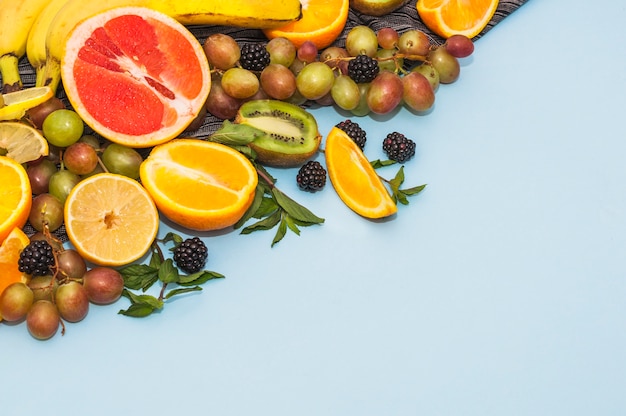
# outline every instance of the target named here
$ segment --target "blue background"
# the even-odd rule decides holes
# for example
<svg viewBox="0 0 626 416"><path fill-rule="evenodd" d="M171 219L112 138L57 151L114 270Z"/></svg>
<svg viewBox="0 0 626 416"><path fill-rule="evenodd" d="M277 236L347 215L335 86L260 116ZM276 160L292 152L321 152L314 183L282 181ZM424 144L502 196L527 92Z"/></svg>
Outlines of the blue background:
<svg viewBox="0 0 626 416"><path fill-rule="evenodd" d="M406 186L428 184L394 219L379 224L359 217L343 205L329 184L321 193L309 194L297 190L294 170L272 170L280 188L327 221L322 225L303 229L300 237L292 233L271 249L273 231L242 235L235 231L202 235L211 252L207 268L227 275L225 279L207 283L202 292L168 303L163 313L140 320L116 314L126 301L105 307L92 306L86 319L44 343L31 339L24 326L0 325L0 415L116 414L323 415L626 415L626 263L626 180L625 73L626 5L616 0L592 4L578 0L530 1L477 41L474 56L464 60L458 83L440 86L434 110L418 117L403 110L388 117L366 117L355 119L369 133L365 152L370 160L381 157L380 142L389 131L403 132L417 142L417 156L406 164ZM326 108L313 111L323 135L348 115ZM384 176L394 176L397 166L379 171ZM159 234L170 230L165 222Z"/></svg>

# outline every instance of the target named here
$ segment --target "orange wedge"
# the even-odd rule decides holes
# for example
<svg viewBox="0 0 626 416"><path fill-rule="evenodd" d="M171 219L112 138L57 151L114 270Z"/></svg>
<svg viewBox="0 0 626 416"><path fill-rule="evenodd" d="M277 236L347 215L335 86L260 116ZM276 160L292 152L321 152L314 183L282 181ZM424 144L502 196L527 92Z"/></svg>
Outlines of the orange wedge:
<svg viewBox="0 0 626 416"><path fill-rule="evenodd" d="M306 40L310 40L320 49L329 46L338 38L345 26L347 21L349 8L349 0L301 0L302 8L302 18L298 20L281 27L263 30L264 34L270 39L278 37L283 37L291 40L297 48L302 45Z"/></svg>
<svg viewBox="0 0 626 416"><path fill-rule="evenodd" d="M230 147L220 144L197 139L177 139L155 147L140 167L140 176L142 183L154 200L161 213L175 223L189 229L202 231L222 229L233 225L242 217L253 201L258 181L256 170L250 161L240 153Z"/></svg>
<svg viewBox="0 0 626 416"><path fill-rule="evenodd" d="M77 251L87 260L97 265L110 266L119 266L128 264L142 257L149 249L156 236L159 225L158 211L151 197L137 181L121 175L109 173L100 173L82 180L72 189L66 201L64 210L66 231L70 241Z"/></svg>
<svg viewBox="0 0 626 416"><path fill-rule="evenodd" d="M0 156L0 243L2 243L12 231L16 227L21 228L27 221L30 211L32 203L32 192L30 184L25 168L20 164L11 158L6 156Z"/></svg>
<svg viewBox="0 0 626 416"><path fill-rule="evenodd" d="M356 143L341 129L333 127L326 139L325 150L325 160L332 185L341 199L347 206L360 215L367 218L383 218L396 213L397 207L378 175Z"/></svg>
<svg viewBox="0 0 626 416"><path fill-rule="evenodd" d="M19 271L18 266L18 262L21 251L28 245L30 241L28 236L19 228L15 226L0 246L0 296L5 288L16 282L22 282L27 283L30 276ZM0 314L0 321L2 317Z"/></svg>
<svg viewBox="0 0 626 416"><path fill-rule="evenodd" d="M418 0L416 5L418 13L423 23L431 30L442 37L447 38L455 34L460 34L472 38L479 34L487 25L493 16L498 6L499 0Z"/></svg>

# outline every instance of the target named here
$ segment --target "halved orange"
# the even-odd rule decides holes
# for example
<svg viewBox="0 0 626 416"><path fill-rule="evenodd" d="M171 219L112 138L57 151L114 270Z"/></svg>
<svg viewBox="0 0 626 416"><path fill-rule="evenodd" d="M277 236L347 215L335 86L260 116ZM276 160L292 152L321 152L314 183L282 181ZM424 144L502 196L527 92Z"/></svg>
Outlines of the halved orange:
<svg viewBox="0 0 626 416"><path fill-rule="evenodd" d="M379 176L356 143L341 129L333 127L327 136L324 151L327 168L332 185L343 202L355 212L364 217L374 219L387 217L397 212L397 207Z"/></svg>
<svg viewBox="0 0 626 416"><path fill-rule="evenodd" d="M61 65L63 85L72 106L89 126L104 137L114 142L137 148L153 146L167 141L179 135L196 117L207 99L211 83L208 61L200 43L187 28L169 16L151 9L142 7L118 7L99 13L79 23L71 33L68 39Z"/></svg>
<svg viewBox="0 0 626 416"><path fill-rule="evenodd" d="M27 283L30 276L19 271L18 266L18 262L21 252L30 242L29 237L19 228L15 226L0 246L0 295L10 284L17 282L22 282ZM0 314L0 321L2 317Z"/></svg>
<svg viewBox="0 0 626 416"><path fill-rule="evenodd" d="M189 229L202 231L222 229L233 225L242 217L253 201L258 181L256 169L246 157L228 146L198 139L176 139L154 148L140 167L141 182L151 195L161 213L175 223Z"/></svg>
<svg viewBox="0 0 626 416"><path fill-rule="evenodd" d="M419 15L424 24L435 33L446 39L455 34L460 34L472 38L479 34L487 25L495 13L499 3L498 0L418 0L416 6Z"/></svg>
<svg viewBox="0 0 626 416"><path fill-rule="evenodd" d="M29 179L25 169L21 164L9 157L0 155L0 245L15 227L22 228L27 220L29 215L32 203L32 192Z"/></svg>
<svg viewBox="0 0 626 416"><path fill-rule="evenodd" d="M298 47L302 45L306 40L310 40L320 49L331 45L339 36L343 30L347 22L349 7L349 0L301 0L302 8L302 18L281 27L263 30L264 34L270 39L278 37L283 37L289 39Z"/></svg>
<svg viewBox="0 0 626 416"><path fill-rule="evenodd" d="M64 210L66 231L70 241L77 251L87 260L97 265L112 266L126 265L140 258L148 251L156 236L159 225L159 218L156 206L148 193L137 181L122 175L110 173L100 173L82 180L72 189L66 201Z"/></svg>

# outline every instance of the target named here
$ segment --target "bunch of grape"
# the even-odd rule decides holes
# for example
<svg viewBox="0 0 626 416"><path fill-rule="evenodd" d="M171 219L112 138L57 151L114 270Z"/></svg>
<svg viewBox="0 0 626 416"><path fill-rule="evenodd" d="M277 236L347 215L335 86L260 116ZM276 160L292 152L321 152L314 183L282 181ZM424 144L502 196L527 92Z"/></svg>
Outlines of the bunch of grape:
<svg viewBox="0 0 626 416"><path fill-rule="evenodd" d="M19 282L9 285L0 296L0 314L4 320L11 322L25 322L29 333L36 339L44 340L53 337L58 331L59 327L65 329L64 322L74 323L83 320L88 313L90 304L104 305L113 303L120 298L124 287L123 276L116 270L109 267L96 267L88 269L86 262L76 250L63 248L60 243L41 234L36 234L20 256L20 270L34 273L28 283ZM33 266L45 260L45 267Z"/></svg>
<svg viewBox="0 0 626 416"><path fill-rule="evenodd" d="M67 108L61 100L55 98L29 111L29 119L42 133L48 142L50 150L49 155L27 163L26 168L33 194L32 206L28 222L37 232L43 232L45 226L49 232L54 232L64 224L63 212L64 203L73 187L83 179L97 173L106 172L116 173L136 179L139 179L139 168L144 157L136 150L127 146L109 142L86 132L83 121L77 113Z"/></svg>
<svg viewBox="0 0 626 416"><path fill-rule="evenodd" d="M31 242L20 254L20 271L32 276L28 283L15 283L6 288L0 296L0 314L5 321L18 322L24 320L31 335L38 339L48 339L55 335L59 328L65 328L64 322L79 322L87 315L90 304L110 304L120 298L124 287L124 280L117 270L107 267L96 267L88 269L86 262L76 250L66 248L51 234L61 228L64 223L64 203L73 187L83 179L97 173L107 171L135 178L139 178L139 166L143 158L135 149L108 142L86 133L84 123L77 113L67 108L61 100L55 98L30 110L28 115L31 123L42 132L49 144L50 154L25 164L33 195L28 222L36 232L30 238Z"/></svg>
<svg viewBox="0 0 626 416"><path fill-rule="evenodd" d="M212 88L206 106L207 111L217 118L232 119L242 103L248 100L263 98L277 99L297 104L313 102L323 106L333 105L361 117L370 113L387 114L402 104L417 112L427 111L434 103L436 91L440 83L447 84L456 81L460 74L459 59L473 54L474 46L470 39L461 35L452 36L442 45L435 45L423 31L412 29L401 33L390 27L376 31L361 24L353 28L347 34L344 47L331 46L321 51L309 40L297 48L286 38L275 38L264 44L242 45L225 33L208 36L203 45L212 70Z"/></svg>

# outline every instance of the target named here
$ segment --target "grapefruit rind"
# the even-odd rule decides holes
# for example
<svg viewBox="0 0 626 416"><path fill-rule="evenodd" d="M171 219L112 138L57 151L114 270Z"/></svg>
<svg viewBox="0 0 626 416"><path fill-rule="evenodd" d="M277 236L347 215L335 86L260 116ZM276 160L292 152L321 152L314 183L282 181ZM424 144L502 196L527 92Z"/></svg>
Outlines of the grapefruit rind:
<svg viewBox="0 0 626 416"><path fill-rule="evenodd" d="M113 142L137 148L145 148L166 142L182 133L197 116L206 102L211 87L210 68L201 44L185 26L163 13L144 7L117 7L97 14L79 23L70 34L64 52L61 64L61 72L64 88L72 107L94 131Z"/></svg>

